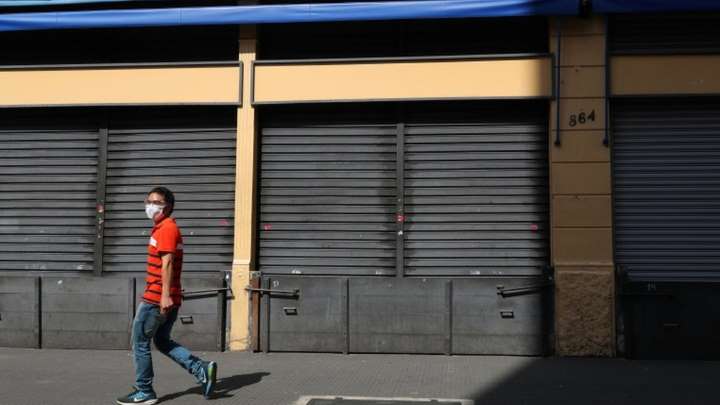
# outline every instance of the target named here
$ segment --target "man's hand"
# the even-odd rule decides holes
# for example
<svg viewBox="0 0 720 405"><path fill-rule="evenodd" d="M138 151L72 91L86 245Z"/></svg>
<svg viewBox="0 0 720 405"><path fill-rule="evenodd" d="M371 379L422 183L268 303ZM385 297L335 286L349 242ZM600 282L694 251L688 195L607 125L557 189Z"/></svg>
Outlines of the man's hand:
<svg viewBox="0 0 720 405"><path fill-rule="evenodd" d="M163 295L161 296L160 305L160 310L161 314L165 314L172 308L173 304L173 303L172 299L168 296Z"/></svg>

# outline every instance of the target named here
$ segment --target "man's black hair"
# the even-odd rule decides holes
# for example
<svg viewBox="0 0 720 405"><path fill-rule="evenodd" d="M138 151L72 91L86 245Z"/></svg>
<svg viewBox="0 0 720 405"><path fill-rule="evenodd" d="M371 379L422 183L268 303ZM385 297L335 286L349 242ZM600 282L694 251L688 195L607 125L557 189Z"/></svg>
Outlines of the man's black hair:
<svg viewBox="0 0 720 405"><path fill-rule="evenodd" d="M165 210L165 215L169 215L173 212L175 200L174 195L168 188L164 187L154 187L147 195L154 193L160 194L163 198L166 204Z"/></svg>

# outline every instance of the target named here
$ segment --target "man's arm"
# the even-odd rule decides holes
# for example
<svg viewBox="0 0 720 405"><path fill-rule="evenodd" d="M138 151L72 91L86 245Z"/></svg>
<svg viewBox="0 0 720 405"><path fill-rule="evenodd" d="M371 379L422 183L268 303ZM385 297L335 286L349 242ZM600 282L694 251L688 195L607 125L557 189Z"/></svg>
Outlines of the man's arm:
<svg viewBox="0 0 720 405"><path fill-rule="evenodd" d="M174 253L161 254L162 264L162 290L160 304L161 313L165 313L173 306L173 302L170 296L170 288L172 284L173 270L173 265Z"/></svg>

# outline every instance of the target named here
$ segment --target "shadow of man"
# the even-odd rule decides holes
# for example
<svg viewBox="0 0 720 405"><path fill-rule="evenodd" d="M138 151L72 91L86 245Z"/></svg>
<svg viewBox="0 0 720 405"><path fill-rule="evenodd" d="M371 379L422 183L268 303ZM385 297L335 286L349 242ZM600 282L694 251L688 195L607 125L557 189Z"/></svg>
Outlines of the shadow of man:
<svg viewBox="0 0 720 405"><path fill-rule="evenodd" d="M237 375L218 379L213 393L211 399L227 398L233 396L233 392L247 386L259 383L263 378L271 374L267 372L258 372L254 373ZM193 394L202 395L202 391L200 385L183 391L165 395L159 399L159 402L169 401L185 395Z"/></svg>

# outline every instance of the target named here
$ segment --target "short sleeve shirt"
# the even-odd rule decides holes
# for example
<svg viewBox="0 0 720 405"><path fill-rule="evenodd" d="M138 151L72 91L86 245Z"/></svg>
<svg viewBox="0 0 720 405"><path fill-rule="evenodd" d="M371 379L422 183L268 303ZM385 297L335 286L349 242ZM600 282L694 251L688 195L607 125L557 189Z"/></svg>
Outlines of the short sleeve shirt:
<svg viewBox="0 0 720 405"><path fill-rule="evenodd" d="M146 287L143 296L143 300L149 303L159 305L162 291L162 255L170 253L174 255L173 266L173 275L170 290L170 296L175 306L180 306L182 299L181 277L183 258L183 240L179 229L174 219L170 217L163 219L153 227L148 245L148 253L146 283Z"/></svg>

